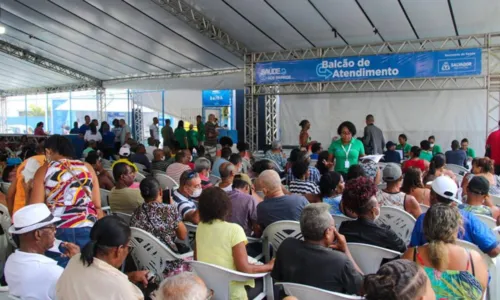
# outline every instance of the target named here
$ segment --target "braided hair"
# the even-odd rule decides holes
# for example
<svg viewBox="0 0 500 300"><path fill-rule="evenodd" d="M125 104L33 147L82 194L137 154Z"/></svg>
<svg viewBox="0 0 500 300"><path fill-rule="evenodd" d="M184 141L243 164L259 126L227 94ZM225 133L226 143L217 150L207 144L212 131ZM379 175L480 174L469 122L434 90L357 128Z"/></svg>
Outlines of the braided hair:
<svg viewBox="0 0 500 300"><path fill-rule="evenodd" d="M386 263L378 270L376 274L370 274L365 276L363 284L363 291L367 300L413 300L425 294L426 290L427 276L424 270L414 262L409 260L400 259Z"/></svg>

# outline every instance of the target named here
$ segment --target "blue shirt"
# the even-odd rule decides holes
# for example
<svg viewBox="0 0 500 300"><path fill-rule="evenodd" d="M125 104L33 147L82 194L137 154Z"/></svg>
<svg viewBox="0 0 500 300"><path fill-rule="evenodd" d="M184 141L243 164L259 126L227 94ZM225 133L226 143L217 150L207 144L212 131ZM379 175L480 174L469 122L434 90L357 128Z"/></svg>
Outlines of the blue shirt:
<svg viewBox="0 0 500 300"><path fill-rule="evenodd" d="M88 125L84 124L82 126L81 124L79 131L81 134L85 134L87 130L89 130L90 129Z"/></svg>
<svg viewBox="0 0 500 300"><path fill-rule="evenodd" d="M400 164L402 159L400 153L394 150L389 150L384 153L384 161L387 163L395 163Z"/></svg>
<svg viewBox="0 0 500 300"><path fill-rule="evenodd" d="M221 177L219 168L223 163L228 162L226 159L222 158L217 158L213 164L212 169L212 170L211 174L218 177Z"/></svg>
<svg viewBox="0 0 500 300"><path fill-rule="evenodd" d="M458 238L475 244L482 252L487 253L497 247L498 243L494 234L491 229L480 220L473 214L467 211L460 209L460 212L462 216L464 230L458 232ZM412 234L409 247L421 246L427 243L423 230L423 221L426 213L422 213L416 221Z"/></svg>
<svg viewBox="0 0 500 300"><path fill-rule="evenodd" d="M284 220L299 221L301 214L302 210L305 206L309 204L308 200L304 196L296 194L289 195L285 195L280 197L272 198L265 198L262 202L257 205L257 222L263 229L269 225L275 222Z"/></svg>
<svg viewBox="0 0 500 300"><path fill-rule="evenodd" d="M460 150L454 150L448 151L445 153L446 161L447 164L452 164L466 167L467 158L467 154L464 150L458 149Z"/></svg>

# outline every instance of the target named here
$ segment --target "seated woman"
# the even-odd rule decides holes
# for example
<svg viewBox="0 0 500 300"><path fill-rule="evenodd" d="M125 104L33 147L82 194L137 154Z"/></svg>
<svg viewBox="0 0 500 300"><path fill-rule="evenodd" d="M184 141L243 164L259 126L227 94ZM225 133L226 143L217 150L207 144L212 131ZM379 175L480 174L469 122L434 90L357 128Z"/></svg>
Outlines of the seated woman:
<svg viewBox="0 0 500 300"><path fill-rule="evenodd" d="M500 214L500 209L489 200L489 182L485 177L481 176L476 176L472 178L467 187L467 197L465 197L465 203L461 204L459 208L473 213L479 215L484 215L492 218L498 221Z"/></svg>
<svg viewBox="0 0 500 300"><path fill-rule="evenodd" d="M433 175L437 177L442 176L447 176L456 181L456 176L452 171L445 169L446 159L445 161L445 156L442 154L436 154L431 160L430 164L429 169L426 175Z"/></svg>
<svg viewBox="0 0 500 300"><path fill-rule="evenodd" d="M96 222L90 233L90 240L78 255L73 256L58 281L56 287L56 299L69 299L76 300L99 299L144 300L143 294L136 284L148 285L147 271L138 271L125 274L118 269L124 262L129 252L129 245L131 237L130 227L118 216L109 215ZM81 278L85 278L85 284L82 283Z"/></svg>
<svg viewBox="0 0 500 300"><path fill-rule="evenodd" d="M369 178L363 177L360 177L346 182L344 191L342 197L342 203L344 208L353 212L358 216L357 220L342 222L339 229L339 233L345 236L347 242L363 243L372 245L396 251L403 253L407 248L405 242L394 232L384 225L380 225L374 222L380 215L380 207L376 198L377 186Z"/></svg>
<svg viewBox="0 0 500 300"><path fill-rule="evenodd" d="M423 267L429 278L436 295L436 299L465 299L478 300L482 299L488 282L488 274L487 267L480 254L473 250L468 250L455 244L458 233L462 225L462 217L457 207L440 203L431 206L425 215L423 223L423 230L428 243L423 246L408 249L403 258L416 262Z"/></svg>
<svg viewBox="0 0 500 300"><path fill-rule="evenodd" d="M424 172L429 168L429 161L420 158L421 150L418 146L412 146L411 150L409 155L410 159L404 162L403 165L402 170L405 174L407 170L412 167L417 168Z"/></svg>
<svg viewBox="0 0 500 300"><path fill-rule="evenodd" d="M172 205L172 199L170 199L170 203L166 205L162 203L163 199L163 193L157 180L152 177L147 177L141 181L140 186L141 195L145 202L136 209L132 215L131 220L131 227L136 227L145 230L153 235L161 241L174 252L183 254L188 251L179 251L183 245L177 245L174 241L176 237L184 241L187 237L187 230L175 205ZM164 277L172 276L189 269L182 259L174 261L169 261L165 262Z"/></svg>
<svg viewBox="0 0 500 300"><path fill-rule="evenodd" d="M231 201L226 192L217 187L211 187L203 191L199 199L199 204L198 208L201 221L198 226L196 235L195 260L204 262L245 273L262 273L271 271L274 264L274 259L264 265L253 265L248 262L248 258L247 251L245 246L248 242L243 228L237 224L225 222L225 218L231 211ZM247 299L247 294L245 290L245 284L254 288L254 280L244 282L232 282L230 288L231 299Z"/></svg>
<svg viewBox="0 0 500 300"><path fill-rule="evenodd" d="M328 172L322 176L320 180L319 187L320 193L317 195L305 195L311 203L320 202L324 202L330 205L330 213L333 215L343 215L340 209L340 204L342 197L342 193L344 189L344 181L340 173L334 172Z"/></svg>
<svg viewBox="0 0 500 300"><path fill-rule="evenodd" d="M424 270L414 262L402 259L399 259L385 264L378 270L376 274L370 274L365 276L363 287L366 300L391 300L395 299L402 300L432 300L436 299L431 283Z"/></svg>
<svg viewBox="0 0 500 300"><path fill-rule="evenodd" d="M472 172L465 176L462 182L463 195L466 195L467 191L467 187L471 179L476 176L482 176L489 180L489 194L492 195L500 196L500 180L498 176L494 174L494 161L487 157L483 158L474 158L472 161Z"/></svg>
<svg viewBox="0 0 500 300"><path fill-rule="evenodd" d="M401 191L409 195L411 195L421 204L425 205L430 206L430 189L426 189L422 181L422 173L420 169L411 167L406 171L401 188Z"/></svg>
<svg viewBox="0 0 500 300"><path fill-rule="evenodd" d="M309 162L306 160L299 160L294 163L292 167L292 174L294 175L294 179L289 183L289 189L290 193L299 194L319 194L319 189L317 184L308 180L310 175L309 166Z"/></svg>
<svg viewBox="0 0 500 300"><path fill-rule="evenodd" d="M112 176L108 171L104 169L101 162L101 158L99 156L97 151L92 151L90 152L89 152L85 160L85 162L91 165L94 169L98 177L99 184L100 188L107 189L105 190L110 190L115 187L114 180Z"/></svg>
<svg viewBox="0 0 500 300"><path fill-rule="evenodd" d="M328 158L329 154L328 151L323 151L319 153L318 158L316 163L316 167L320 173L321 176L329 172L333 169L333 163L328 162Z"/></svg>

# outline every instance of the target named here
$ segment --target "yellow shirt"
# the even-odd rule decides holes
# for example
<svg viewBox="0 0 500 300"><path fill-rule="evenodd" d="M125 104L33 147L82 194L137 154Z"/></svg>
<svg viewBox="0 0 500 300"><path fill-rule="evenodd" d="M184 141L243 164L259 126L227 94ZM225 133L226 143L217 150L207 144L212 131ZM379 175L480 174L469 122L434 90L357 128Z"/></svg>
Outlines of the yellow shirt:
<svg viewBox="0 0 500 300"><path fill-rule="evenodd" d="M87 300L91 299L122 300L143 300L144 296L139 288L129 281L127 276L118 269L99 259L94 257L93 263L89 266L83 264L80 259L80 254L76 254L69 262L57 283L56 288L56 298L59 300Z"/></svg>
<svg viewBox="0 0 500 300"><path fill-rule="evenodd" d="M201 222L199 223L196 234L196 240L197 260L237 271L232 254L232 247L242 242L247 243L247 238L244 231L240 225L219 220L216 220L209 224ZM255 285L253 279L246 282L231 282L230 292L231 300L244 300L248 298L244 286L247 285L254 287Z"/></svg>

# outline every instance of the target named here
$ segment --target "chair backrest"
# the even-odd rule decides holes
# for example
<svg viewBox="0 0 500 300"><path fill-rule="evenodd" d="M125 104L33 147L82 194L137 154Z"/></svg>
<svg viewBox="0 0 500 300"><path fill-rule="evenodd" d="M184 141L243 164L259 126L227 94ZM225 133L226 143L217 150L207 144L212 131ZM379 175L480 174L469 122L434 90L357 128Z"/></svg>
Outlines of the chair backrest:
<svg viewBox="0 0 500 300"><path fill-rule="evenodd" d="M138 163L134 163L138 169L139 171L143 171L147 169L145 165Z"/></svg>
<svg viewBox="0 0 500 300"><path fill-rule="evenodd" d="M225 268L215 265L198 261L190 261L189 263L197 275L204 281L208 288L212 289L214 292L214 300L225 300L230 299L230 285L231 281L243 282L248 280L265 277L268 273L263 273L249 274L236 271ZM266 290L264 290L256 299L263 299Z"/></svg>
<svg viewBox="0 0 500 300"><path fill-rule="evenodd" d="M120 212L112 212L114 216L115 215L119 217L128 224L132 223L131 222L131 219L132 215Z"/></svg>
<svg viewBox="0 0 500 300"><path fill-rule="evenodd" d="M134 180L136 182L140 182L144 179L146 178L144 174L137 172Z"/></svg>
<svg viewBox="0 0 500 300"><path fill-rule="evenodd" d="M161 174L158 173L154 174L154 178L157 179L159 183L162 190L168 189L172 191L177 189L180 187L179 186L172 178L165 174Z"/></svg>
<svg viewBox="0 0 500 300"><path fill-rule="evenodd" d="M333 218L335 222L335 226L337 230L339 229L342 222L345 221L356 220L351 218L350 218L346 216L340 215L332 215Z"/></svg>
<svg viewBox="0 0 500 300"><path fill-rule="evenodd" d="M422 204L419 204L422 213L426 213L427 211L430 207L426 205Z"/></svg>
<svg viewBox="0 0 500 300"><path fill-rule="evenodd" d="M265 160L270 161L273 165L276 172L281 173L285 172L284 171L281 167L276 161L269 159L262 159Z"/></svg>
<svg viewBox="0 0 500 300"><path fill-rule="evenodd" d="M104 207L109 206L109 193L111 192L105 189L101 188L100 189L101 203L101 207Z"/></svg>
<svg viewBox="0 0 500 300"><path fill-rule="evenodd" d="M221 178L217 176L210 174L209 177L209 179L212 185L216 186L221 180Z"/></svg>
<svg viewBox="0 0 500 300"><path fill-rule="evenodd" d="M363 272L365 274L369 274L376 273L380 267L383 259L393 259L402 255L402 254L396 251L391 250L380 247L367 244L359 243L347 243L348 248L354 260Z"/></svg>
<svg viewBox="0 0 500 300"><path fill-rule="evenodd" d="M157 174L160 174L167 175L166 171L156 170L158 169L153 169L152 168L151 173L153 176Z"/></svg>
<svg viewBox="0 0 500 300"><path fill-rule="evenodd" d="M500 206L500 196L490 194L490 198L492 201L494 205L499 206Z"/></svg>
<svg viewBox="0 0 500 300"><path fill-rule="evenodd" d="M397 233L400 238L407 243L409 243L414 226L416 221L414 217L405 211L401 209L395 207L389 206L382 206L380 216L376 223L388 225L390 229Z"/></svg>
<svg viewBox="0 0 500 300"><path fill-rule="evenodd" d="M482 257L484 261L488 266L489 270L491 266L496 268L495 261L489 256L485 253L480 250L476 245L464 240L457 240L455 244L467 249L477 251Z"/></svg>
<svg viewBox="0 0 500 300"><path fill-rule="evenodd" d="M287 238L293 238L303 240L303 238L300 227L300 223L297 221L278 221L273 223L266 227L262 235L263 243L263 252L265 256L266 262L271 260L270 250L269 246L271 246L275 254L278 249L281 243Z"/></svg>
<svg viewBox="0 0 500 300"><path fill-rule="evenodd" d="M0 190L2 193L7 194L7 192L9 188L11 185L11 183L7 182L1 182L0 185Z"/></svg>
<svg viewBox="0 0 500 300"><path fill-rule="evenodd" d="M165 269L167 261L171 261L193 256L193 252L189 252L185 254L181 255L175 253L158 239L149 233L139 228L131 227L131 241L130 239L131 248L130 253L139 271L140 270L149 270L153 272L157 275L162 275Z"/></svg>
<svg viewBox="0 0 500 300"><path fill-rule="evenodd" d="M10 215L7 207L1 204L0 205L0 225L2 228L9 244L15 248L17 248L17 246L8 230L12 223L11 217Z"/></svg>
<svg viewBox="0 0 500 300"><path fill-rule="evenodd" d="M274 284L283 287L285 292L288 296L294 296L300 299L312 299L331 300L354 299L364 299L363 297L343 294L322 289L310 286L300 284L283 282L278 282Z"/></svg>
<svg viewBox="0 0 500 300"><path fill-rule="evenodd" d="M463 177L464 176L469 172L465 167L453 164L446 164L445 167L445 169L447 169L451 171L455 174Z"/></svg>
<svg viewBox="0 0 500 300"><path fill-rule="evenodd" d="M189 222L184 222L185 225L188 231L188 237L183 242L184 244L192 249L194 249L194 246L196 238L197 225L194 224Z"/></svg>

